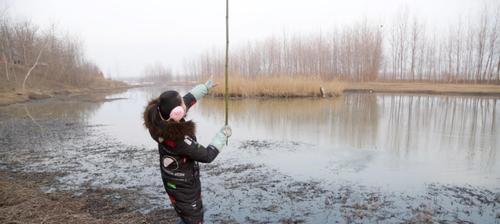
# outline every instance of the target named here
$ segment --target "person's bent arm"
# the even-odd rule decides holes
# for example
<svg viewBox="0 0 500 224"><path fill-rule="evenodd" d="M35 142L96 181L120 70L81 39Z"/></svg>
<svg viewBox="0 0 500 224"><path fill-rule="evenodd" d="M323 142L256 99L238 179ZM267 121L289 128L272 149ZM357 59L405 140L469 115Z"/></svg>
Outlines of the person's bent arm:
<svg viewBox="0 0 500 224"><path fill-rule="evenodd" d="M212 162L223 148L225 143L231 134L231 130L229 126L225 126L215 135L211 143L206 147L200 144L190 137L186 135L183 140L177 142L178 148L179 149L178 153L198 162L208 163Z"/></svg>

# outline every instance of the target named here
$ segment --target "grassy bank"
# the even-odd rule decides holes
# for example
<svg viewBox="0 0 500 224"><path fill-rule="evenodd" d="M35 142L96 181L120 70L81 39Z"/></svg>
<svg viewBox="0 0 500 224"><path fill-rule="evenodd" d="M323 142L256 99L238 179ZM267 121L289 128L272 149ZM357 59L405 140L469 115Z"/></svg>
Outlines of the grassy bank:
<svg viewBox="0 0 500 224"><path fill-rule="evenodd" d="M43 99L59 96L64 96L79 95L98 92L102 92L122 89L131 87L126 83L102 78L96 78L82 85L76 85L64 84L56 81L35 77L29 81L25 89L22 88L19 82L4 82L0 83L0 106L10 105L9 104L25 102L32 100Z"/></svg>
<svg viewBox="0 0 500 224"><path fill-rule="evenodd" d="M357 91L368 92L395 93L410 93L433 94L495 95L500 95L500 85L474 84L458 84L436 83L395 82L357 82L325 81L316 78L298 77L275 77L250 79L238 77L230 77L229 84L229 95L232 97L318 97L323 96L320 90L321 86L324 90L324 96L329 97L341 95L345 92L353 92ZM218 79L215 81L220 84L212 90L213 96L223 96L224 92L224 80Z"/></svg>
<svg viewBox="0 0 500 224"><path fill-rule="evenodd" d="M237 77L230 77L229 84L229 93L231 97L308 97L321 96L320 87L323 87L325 91L325 96L339 96L343 91L345 83L333 81L326 82L316 78L298 77L270 77L266 78L262 77L252 79L248 79L236 76ZM215 80L219 85L212 90L212 94L216 96L223 96L224 92L224 80Z"/></svg>

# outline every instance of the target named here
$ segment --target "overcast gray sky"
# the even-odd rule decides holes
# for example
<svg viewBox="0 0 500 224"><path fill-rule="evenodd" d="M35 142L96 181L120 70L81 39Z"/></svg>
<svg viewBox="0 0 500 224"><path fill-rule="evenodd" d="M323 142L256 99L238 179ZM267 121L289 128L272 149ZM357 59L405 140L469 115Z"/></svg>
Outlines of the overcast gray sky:
<svg viewBox="0 0 500 224"><path fill-rule="evenodd" d="M225 36L225 0L103 0L0 0L9 9L9 13L16 18L25 18L42 27L47 27L51 24L56 24L59 30L74 34L83 40L86 56L99 65L104 72L114 77L129 77L138 75L146 65L158 62L171 66L176 71L180 71L184 60L196 57L200 53L207 49L224 46ZM230 33L231 47L236 47L250 41L258 40L273 35L280 35L284 32L310 34L328 30L335 26L354 23L365 17L370 21L385 24L400 10L407 7L411 13L418 15L429 24L447 24L458 20L460 15L464 16L478 12L485 5L498 5L499 0L306 0L301 1L281 0L230 0Z"/></svg>

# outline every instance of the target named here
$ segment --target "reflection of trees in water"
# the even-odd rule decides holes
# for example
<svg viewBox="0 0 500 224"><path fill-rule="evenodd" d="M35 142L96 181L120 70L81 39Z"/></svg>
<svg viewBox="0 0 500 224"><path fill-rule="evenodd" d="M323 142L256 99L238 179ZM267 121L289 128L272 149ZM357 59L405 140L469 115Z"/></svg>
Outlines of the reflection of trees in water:
<svg viewBox="0 0 500 224"><path fill-rule="evenodd" d="M38 144L52 143L60 140L62 136L68 134L60 132L67 132L68 129L72 129L71 132L77 135L83 135L89 119L104 102L86 102L77 98L70 99L53 99L42 101L37 101L28 103L12 105L0 108L0 133L5 143L6 148L12 147L17 150L19 150L17 146L23 145L29 143Z"/></svg>
<svg viewBox="0 0 500 224"><path fill-rule="evenodd" d="M330 129L330 125L324 125L331 116L332 105L338 102L331 100L291 99L293 100L282 99L278 100L274 99L246 99L244 100L234 100L230 102L229 121L234 125L242 127L246 127L247 131L256 130L272 138L295 140L304 139L304 136L315 139L315 135L322 135L322 133ZM205 117L211 117L222 122L224 114L223 112L224 104L223 100L215 99L205 99L199 109L200 113Z"/></svg>
<svg viewBox="0 0 500 224"><path fill-rule="evenodd" d="M0 150L0 156L5 164L16 163L30 164L35 163L42 163L56 157L61 158L61 152L75 149L80 150L86 142L88 136L93 130L88 128L87 124L88 118L104 103L100 102L86 102L74 100L64 100L52 99L54 100L41 101L23 104L11 105L6 107L0 108L0 136L2 136L0 143L2 146Z"/></svg>
<svg viewBox="0 0 500 224"><path fill-rule="evenodd" d="M466 159L470 162L471 167L479 162L487 162L486 166L491 167L496 159L497 135L498 121L495 120L498 104L496 99L468 96L432 96L418 95L414 96L349 94L339 98L333 99L257 99L231 100L230 113L230 122L248 132L269 138L304 141L322 144L347 145L359 148L376 148L398 153L401 156L430 156L434 155L441 156L451 155ZM203 100L198 110L206 118L223 121L223 101L219 99L208 98Z"/></svg>
<svg viewBox="0 0 500 224"><path fill-rule="evenodd" d="M354 147L361 148L373 147L376 143L377 130L379 123L379 109L377 105L377 98L373 95L353 94L344 96L344 102L342 107L335 107L332 124L335 130L334 135L334 141L348 144Z"/></svg>
<svg viewBox="0 0 500 224"><path fill-rule="evenodd" d="M43 120L55 118L64 119L71 119L77 122L84 123L104 102L87 102L75 99L71 100L51 100L44 102L38 102L16 105L12 105L1 110L0 111L0 120L10 119L25 118L31 119L29 116L36 120Z"/></svg>
<svg viewBox="0 0 500 224"><path fill-rule="evenodd" d="M376 134L376 124L377 120L376 105L376 99L372 96L347 96L342 98L330 99L255 99L235 100L231 101L230 110L230 123L268 134L269 138L273 138L302 141L324 143L352 143L356 146L361 146L372 143ZM218 99L204 99L199 109L200 113L206 117L210 117L217 120L223 120L223 101Z"/></svg>
<svg viewBox="0 0 500 224"><path fill-rule="evenodd" d="M432 150L436 153L443 155L447 154L451 157L462 154L474 166L474 160L487 162L486 166L490 168L495 159L497 142L496 133L498 124L495 118L497 111L497 99L476 97L450 96L403 96L390 95L386 96L380 96L379 101L387 120L387 127L381 127L381 135L383 143L390 150L395 150L407 156L413 151L423 152Z"/></svg>

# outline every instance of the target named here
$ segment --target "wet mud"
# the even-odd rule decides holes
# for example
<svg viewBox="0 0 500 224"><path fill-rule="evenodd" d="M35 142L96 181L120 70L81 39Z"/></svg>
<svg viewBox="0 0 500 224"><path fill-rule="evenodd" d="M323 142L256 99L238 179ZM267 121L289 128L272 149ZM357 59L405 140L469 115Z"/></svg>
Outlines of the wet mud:
<svg viewBox="0 0 500 224"><path fill-rule="evenodd" d="M54 183L55 178L64 174L57 173L35 172L28 173L0 170L0 222L5 223L121 223L175 223L176 219L175 212L171 209L157 209L147 213L141 213L137 211L135 199L141 195L134 191L107 189L97 189L89 188L85 191L79 194L69 191L63 191L47 193L40 190Z"/></svg>
<svg viewBox="0 0 500 224"><path fill-rule="evenodd" d="M224 187L224 191L207 190L205 194L211 194L211 198L226 198L225 204L217 205L218 212L210 215L213 220L222 221L225 216L223 211L229 211L233 218L237 217L235 222L264 223L375 223L493 223L500 221L500 192L493 192L486 189L470 186L457 186L433 184L428 185L425 191L417 193L397 192L389 192L372 187L337 183L323 183L317 180L305 181L297 181L292 177L282 174L275 170L271 170L263 165L232 163L225 161L203 166L207 177L205 182L211 186ZM271 148L266 146L284 144L287 149L294 145L300 146L297 142L286 144L282 142L260 141L252 141L240 142L239 150L249 150L253 148L255 153Z"/></svg>

